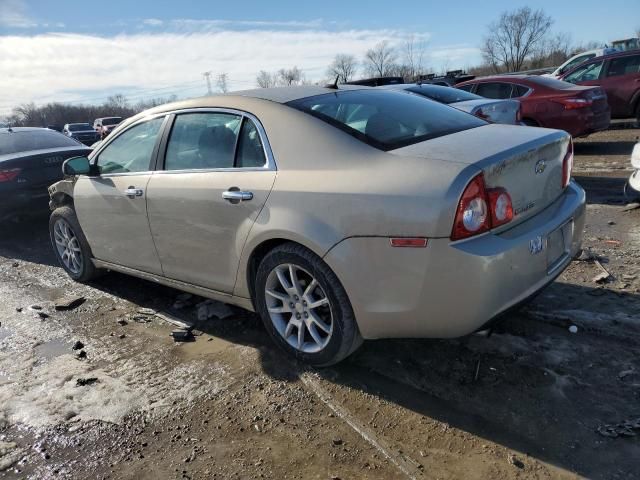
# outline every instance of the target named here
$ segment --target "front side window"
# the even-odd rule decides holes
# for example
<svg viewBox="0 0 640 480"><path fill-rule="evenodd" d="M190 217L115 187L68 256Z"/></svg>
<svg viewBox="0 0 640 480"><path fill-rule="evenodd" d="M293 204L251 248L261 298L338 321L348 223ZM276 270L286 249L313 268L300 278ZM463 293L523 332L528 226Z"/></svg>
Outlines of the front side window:
<svg viewBox="0 0 640 480"><path fill-rule="evenodd" d="M122 133L106 146L104 150L98 156L97 163L102 174L115 173L146 172L150 170L150 161L161 126L165 117L160 117L131 127Z"/></svg>
<svg viewBox="0 0 640 480"><path fill-rule="evenodd" d="M603 62L601 61L586 65L577 69L572 73L566 76L563 80L567 82L576 83L586 81L590 81L597 80L599 77L603 66Z"/></svg>
<svg viewBox="0 0 640 480"><path fill-rule="evenodd" d="M497 99L506 99L511 98L512 88L511 84L498 82L488 82L486 83L481 83L477 85L476 94L486 98Z"/></svg>
<svg viewBox="0 0 640 480"><path fill-rule="evenodd" d="M610 62L609 68L607 74L608 77L619 76L638 73L640 72L640 55L633 55L635 56L630 56L612 59Z"/></svg>
<svg viewBox="0 0 640 480"><path fill-rule="evenodd" d="M314 116L338 128L372 146L387 151L434 138L485 125L485 122L468 114L442 104L437 103L418 95L408 95L402 91L373 90L347 90L294 100L286 105Z"/></svg>
<svg viewBox="0 0 640 480"><path fill-rule="evenodd" d="M576 58L571 61L565 66L561 69L559 73L561 74L569 71L580 64L591 59L595 57L595 54L586 54L588 55L583 55Z"/></svg>
<svg viewBox="0 0 640 480"><path fill-rule="evenodd" d="M170 136L166 154L165 165L165 170L204 169L232 168L234 164L234 154L242 117L234 114L214 112L208 113L189 113L178 115L175 120Z"/></svg>

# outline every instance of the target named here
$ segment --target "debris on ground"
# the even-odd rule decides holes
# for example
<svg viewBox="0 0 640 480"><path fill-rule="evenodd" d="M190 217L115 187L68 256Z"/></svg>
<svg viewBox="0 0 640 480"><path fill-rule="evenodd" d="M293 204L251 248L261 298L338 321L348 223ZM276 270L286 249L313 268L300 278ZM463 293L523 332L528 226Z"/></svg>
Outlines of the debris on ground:
<svg viewBox="0 0 640 480"><path fill-rule="evenodd" d="M594 258L593 263L600 269L600 273L599 273L592 279L596 283L606 283L615 280L608 270L604 267L598 258Z"/></svg>
<svg viewBox="0 0 640 480"><path fill-rule="evenodd" d="M75 308L79 306L86 301L84 296L69 296L63 297L58 299L53 302L55 310L61 311L68 310Z"/></svg>
<svg viewBox="0 0 640 480"><path fill-rule="evenodd" d="M85 350L81 350L77 353L76 358L82 360L87 358L87 354Z"/></svg>
<svg viewBox="0 0 640 480"><path fill-rule="evenodd" d="M37 315L40 319L44 320L50 317L49 316L47 313L46 313L42 311L37 311Z"/></svg>
<svg viewBox="0 0 640 480"><path fill-rule="evenodd" d="M87 378L78 378L76 381L76 386L80 387L85 386L92 385L98 382L98 379L95 377L91 377Z"/></svg>
<svg viewBox="0 0 640 480"><path fill-rule="evenodd" d="M127 320L123 318L119 318L121 319L118 319L116 323L117 323L122 326L124 326L128 324Z"/></svg>
<svg viewBox="0 0 640 480"><path fill-rule="evenodd" d="M10 442L0 441L0 472L4 471L8 469L14 464L19 461L23 454L22 450L18 449L16 443Z"/></svg>
<svg viewBox="0 0 640 480"><path fill-rule="evenodd" d="M41 306L37 304L33 304L35 305L28 306L29 310L34 311L38 311L42 310L42 306Z"/></svg>
<svg viewBox="0 0 640 480"><path fill-rule="evenodd" d="M84 348L84 344L80 341L76 341L72 347L72 350L81 350Z"/></svg>
<svg viewBox="0 0 640 480"><path fill-rule="evenodd" d="M634 419L625 421L615 424L608 424L602 425L597 428L597 432L601 435L606 437L615 438L623 436L628 437L636 437L640 432L640 417Z"/></svg>
<svg viewBox="0 0 640 480"><path fill-rule="evenodd" d="M525 465L523 465L525 464L514 455L509 455L508 458L508 462L512 465L520 469L523 469Z"/></svg>
<svg viewBox="0 0 640 480"><path fill-rule="evenodd" d="M178 330L174 330L171 332L171 336L172 336L175 342L188 342L195 341L195 337L193 335L190 330L184 330L180 329Z"/></svg>
<svg viewBox="0 0 640 480"><path fill-rule="evenodd" d="M578 331L578 327L575 325L571 325L568 330L569 330L569 332L573 333L577 333Z"/></svg>
<svg viewBox="0 0 640 480"><path fill-rule="evenodd" d="M142 307L137 309L137 312L143 315L154 315L158 312L156 310L151 308Z"/></svg>
<svg viewBox="0 0 640 480"><path fill-rule="evenodd" d="M626 212L634 210L640 208L640 203L636 202L635 202L627 204L625 207L622 208L622 212Z"/></svg>
<svg viewBox="0 0 640 480"><path fill-rule="evenodd" d="M194 298L192 294L186 293L182 293L177 296L171 308L178 310L184 308L193 304Z"/></svg>
<svg viewBox="0 0 640 480"><path fill-rule="evenodd" d="M204 321L216 317L221 320L233 315L233 311L231 309L228 305L221 302L216 301L212 300L207 300L202 302L197 305L197 317L199 321Z"/></svg>
<svg viewBox="0 0 640 480"><path fill-rule="evenodd" d="M194 325L186 320L179 318L166 311L156 312L155 316L175 326L179 327L183 329L192 329Z"/></svg>

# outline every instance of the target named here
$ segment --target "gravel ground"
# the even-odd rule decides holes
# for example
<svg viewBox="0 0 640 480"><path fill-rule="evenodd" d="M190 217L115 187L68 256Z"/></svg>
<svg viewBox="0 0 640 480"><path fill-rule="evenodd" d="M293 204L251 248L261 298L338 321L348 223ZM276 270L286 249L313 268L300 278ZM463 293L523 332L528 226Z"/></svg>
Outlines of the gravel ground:
<svg viewBox="0 0 640 480"><path fill-rule="evenodd" d="M87 286L70 281L55 263L48 239L46 216L27 224L4 226L0 240L0 478L59 478L209 478L348 479L352 478L521 479L573 478L620 479L640 478L640 355L640 210L624 211L622 188L629 173L629 155L640 130L623 127L576 141L575 177L588 191L588 216L584 244L589 250L527 307L504 317L489 337L476 335L456 340L391 340L368 342L352 357L332 369L312 370L288 360L272 347L261 324L252 314L233 308L206 322L197 321L197 297L175 305L180 292L112 272ZM168 312L197 324L195 341L175 344L169 333L175 328L152 312ZM84 296L86 302L68 311L54 310L53 301L67 295ZM602 271L594 258L613 276L601 284L593 280Z"/></svg>

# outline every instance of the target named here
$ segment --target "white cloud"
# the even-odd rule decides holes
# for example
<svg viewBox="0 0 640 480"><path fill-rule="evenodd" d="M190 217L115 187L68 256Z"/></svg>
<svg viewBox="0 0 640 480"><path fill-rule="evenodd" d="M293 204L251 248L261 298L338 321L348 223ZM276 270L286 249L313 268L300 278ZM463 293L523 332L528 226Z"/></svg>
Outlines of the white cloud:
<svg viewBox="0 0 640 480"><path fill-rule="evenodd" d="M0 116L8 114L12 107L26 102L69 101L100 101L118 91L128 94L132 100L176 94L181 97L203 95L207 91L201 72L228 73L230 89L254 88L256 74L261 70L271 71L296 65L302 69L309 80L318 81L324 78L326 68L336 53L353 54L360 59L368 48L383 40L399 46L411 36L428 39L430 34L392 30L351 30L335 31L310 29L274 30L255 29L249 30L223 30L185 34L176 32L124 34L113 37L102 37L74 34L42 34L30 36L0 36L0 71L7 73L0 76ZM475 63L479 58L476 49L454 46L441 51L427 43L426 54L428 65L437 69L446 60L454 67Z"/></svg>
<svg viewBox="0 0 640 480"><path fill-rule="evenodd" d="M143 20L143 25L157 27L157 26L161 26L165 23L162 20L154 18L151 18Z"/></svg>
<svg viewBox="0 0 640 480"><path fill-rule="evenodd" d="M13 28L30 28L38 26L34 21L29 18L26 12L26 6L24 0L2 0L0 3L0 26L3 26Z"/></svg>

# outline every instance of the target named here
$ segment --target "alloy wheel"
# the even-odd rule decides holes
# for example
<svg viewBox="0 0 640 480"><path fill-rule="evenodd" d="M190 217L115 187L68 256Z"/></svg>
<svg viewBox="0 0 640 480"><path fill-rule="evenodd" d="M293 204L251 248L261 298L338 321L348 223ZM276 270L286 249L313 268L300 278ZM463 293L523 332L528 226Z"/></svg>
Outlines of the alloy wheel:
<svg viewBox="0 0 640 480"><path fill-rule="evenodd" d="M60 258L66 268L75 275L79 275L82 271L83 263L82 253L78 239L69 225L64 219L58 219L54 225L54 239L56 248Z"/></svg>
<svg viewBox="0 0 640 480"><path fill-rule="evenodd" d="M332 310L329 299L317 280L311 273L297 265L289 263L278 265L268 275L265 287L265 297L267 309L271 320L275 328L283 339L293 348L304 353L316 353L324 349L331 339L334 324Z"/></svg>

